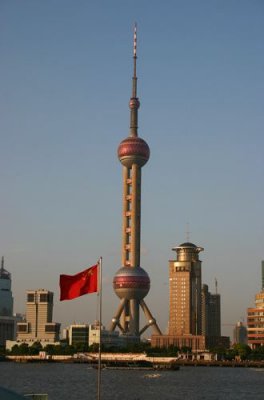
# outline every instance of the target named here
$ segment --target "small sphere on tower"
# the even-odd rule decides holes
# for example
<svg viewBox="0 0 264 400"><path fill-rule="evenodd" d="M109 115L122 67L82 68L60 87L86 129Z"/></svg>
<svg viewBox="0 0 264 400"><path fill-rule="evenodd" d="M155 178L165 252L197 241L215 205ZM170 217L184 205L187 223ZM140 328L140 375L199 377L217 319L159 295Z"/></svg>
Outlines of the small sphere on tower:
<svg viewBox="0 0 264 400"><path fill-rule="evenodd" d="M114 278L113 283L113 287L117 296L122 299L124 298L128 300L133 299L141 300L146 296L149 291L150 287L150 279L148 275L144 269L140 267L135 268L127 267L121 267L117 272Z"/></svg>
<svg viewBox="0 0 264 400"><path fill-rule="evenodd" d="M130 97L129 106L131 110L134 109L139 109L140 105L140 102L138 98L132 97L131 99Z"/></svg>
<svg viewBox="0 0 264 400"><path fill-rule="evenodd" d="M130 136L123 140L120 144L118 148L118 157L121 163L126 167L131 168L133 164L137 164L141 167L146 164L149 158L150 154L150 150L148 144L142 139L136 136Z"/></svg>

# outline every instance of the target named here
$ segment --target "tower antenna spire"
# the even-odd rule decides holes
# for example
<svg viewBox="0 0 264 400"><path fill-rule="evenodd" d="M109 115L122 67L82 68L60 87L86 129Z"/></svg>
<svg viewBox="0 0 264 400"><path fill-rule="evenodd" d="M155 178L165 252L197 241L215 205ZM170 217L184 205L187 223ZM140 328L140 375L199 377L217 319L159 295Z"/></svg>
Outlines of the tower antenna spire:
<svg viewBox="0 0 264 400"><path fill-rule="evenodd" d="M130 99L129 108L130 106L130 136L132 136L137 137L138 135L137 131L138 127L138 110L140 106L140 103L137 97L137 26L136 22L134 26L133 45L133 68L132 89L132 96Z"/></svg>
<svg viewBox="0 0 264 400"><path fill-rule="evenodd" d="M135 98L137 97L137 70L136 72L137 63L136 65L137 59L137 24L135 21L134 28L133 47L133 78L132 93L132 97Z"/></svg>

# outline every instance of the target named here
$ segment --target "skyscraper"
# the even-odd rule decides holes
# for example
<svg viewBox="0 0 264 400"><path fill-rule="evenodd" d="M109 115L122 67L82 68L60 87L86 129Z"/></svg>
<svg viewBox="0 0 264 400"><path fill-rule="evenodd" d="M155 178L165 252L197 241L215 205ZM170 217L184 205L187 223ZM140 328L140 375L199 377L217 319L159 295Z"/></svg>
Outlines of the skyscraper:
<svg viewBox="0 0 264 400"><path fill-rule="evenodd" d="M1 260L0 279L0 345L5 345L6 340L12 340L14 339L16 319L13 315L13 300L11 288L11 275L4 267L4 256Z"/></svg>
<svg viewBox="0 0 264 400"><path fill-rule="evenodd" d="M264 261L261 261L261 275L262 277L261 282L262 280L261 290L264 290Z"/></svg>
<svg viewBox="0 0 264 400"><path fill-rule="evenodd" d="M220 294L211 294L208 290L208 286L203 284L203 290L201 286L202 281L201 278L202 274L201 267L202 262L199 258L199 253L205 249L201 248L190 242L186 242L172 249L176 252L176 260L169 260L169 282L170 296L169 319L169 327L167 335L152 335L151 340L152 347L164 347L175 346L180 348L189 347L194 351L203 351L213 346L222 345L229 348L229 338L221 336Z"/></svg>
<svg viewBox="0 0 264 400"><path fill-rule="evenodd" d="M240 320L236 325L233 330L233 343L236 344L247 344L247 329Z"/></svg>
<svg viewBox="0 0 264 400"><path fill-rule="evenodd" d="M201 262L199 259L199 253L204 250L202 247L198 247L190 242L186 242L172 249L172 250L176 251L176 260L170 260L169 265L170 304L169 319L169 335L201 335Z"/></svg>
<svg viewBox="0 0 264 400"><path fill-rule="evenodd" d="M212 337L216 338L221 336L221 298L219 293L211 294L208 289L208 285L204 284L202 286L202 295L201 299L202 305L202 334L208 337Z"/></svg>
<svg viewBox="0 0 264 400"><path fill-rule="evenodd" d="M3 256L1 260L0 279L0 316L13 316L13 300L11 288L11 275L4 267L4 258Z"/></svg>
<svg viewBox="0 0 264 400"><path fill-rule="evenodd" d="M52 322L53 306L53 293L47 290L43 289L39 289L37 290L30 290L26 292L27 297L26 318L26 322L21 322L17 324L17 341L45 341L54 342L59 340L60 324Z"/></svg>
<svg viewBox="0 0 264 400"><path fill-rule="evenodd" d="M248 345L254 349L260 346L264 346L264 261L262 261L261 266L261 291L255 295L255 307L249 308L247 310L247 319L248 331L247 329L248 337Z"/></svg>
<svg viewBox="0 0 264 400"><path fill-rule="evenodd" d="M167 335L152 335L150 344L154 347L164 347L175 346L179 348L189 347L194 351L204 351L206 347L206 337L201 334L202 327L201 308L201 266L202 262L199 258L199 253L205 249L198 247L191 242L186 242L172 249L176 252L176 260L169 260L169 296L170 300L169 311L169 327Z"/></svg>
<svg viewBox="0 0 264 400"><path fill-rule="evenodd" d="M130 135L121 142L118 148L118 157L123 167L123 200L122 255L122 266L117 272L113 281L113 285L115 292L121 301L118 309L112 321L110 330L114 330L117 326L121 330L122 334L139 339L140 335L151 325L157 334L161 333L154 318L143 299L149 291L150 287L150 280L148 275L144 269L140 267L141 199L141 169L148 161L150 154L149 146L143 139L138 136L138 111L140 104L137 94L137 75L136 71L137 51L137 34L135 25L134 36L133 61L132 95L129 102L130 112ZM141 307L147 319L147 323L140 331L140 307Z"/></svg>
<svg viewBox="0 0 264 400"><path fill-rule="evenodd" d="M264 313L264 291L260 291L262 292L255 294L255 307L251 308L248 308L247 313L248 336L248 345L253 349L258 348L256 347L264 346L264 317L263 319Z"/></svg>

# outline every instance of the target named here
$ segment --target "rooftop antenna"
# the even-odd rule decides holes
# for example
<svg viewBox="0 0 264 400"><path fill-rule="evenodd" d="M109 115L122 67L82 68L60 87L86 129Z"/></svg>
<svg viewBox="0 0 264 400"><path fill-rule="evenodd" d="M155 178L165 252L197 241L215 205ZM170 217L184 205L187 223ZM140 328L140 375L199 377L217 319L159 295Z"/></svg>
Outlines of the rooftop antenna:
<svg viewBox="0 0 264 400"><path fill-rule="evenodd" d="M216 278L215 279L215 293L218 294L218 282Z"/></svg>
<svg viewBox="0 0 264 400"><path fill-rule="evenodd" d="M189 228L189 224L187 221L186 226L186 241L189 242L190 240L190 233L191 233Z"/></svg>
<svg viewBox="0 0 264 400"><path fill-rule="evenodd" d="M7 279L11 279L11 275L6 269L5 271L4 264L4 256L2 256L1 261L0 276L2 278Z"/></svg>

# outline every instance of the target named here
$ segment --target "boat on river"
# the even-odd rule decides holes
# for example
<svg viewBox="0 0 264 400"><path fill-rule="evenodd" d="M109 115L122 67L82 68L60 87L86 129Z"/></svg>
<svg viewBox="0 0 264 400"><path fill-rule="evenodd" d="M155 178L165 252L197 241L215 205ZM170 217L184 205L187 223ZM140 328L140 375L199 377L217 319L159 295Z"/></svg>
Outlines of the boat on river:
<svg viewBox="0 0 264 400"><path fill-rule="evenodd" d="M144 360L129 361L123 360L105 360L101 365L101 369L123 370L172 370L174 371L179 370L179 365L178 365L174 363L159 363L159 364ZM97 369L98 369L98 365L94 363L93 367Z"/></svg>

